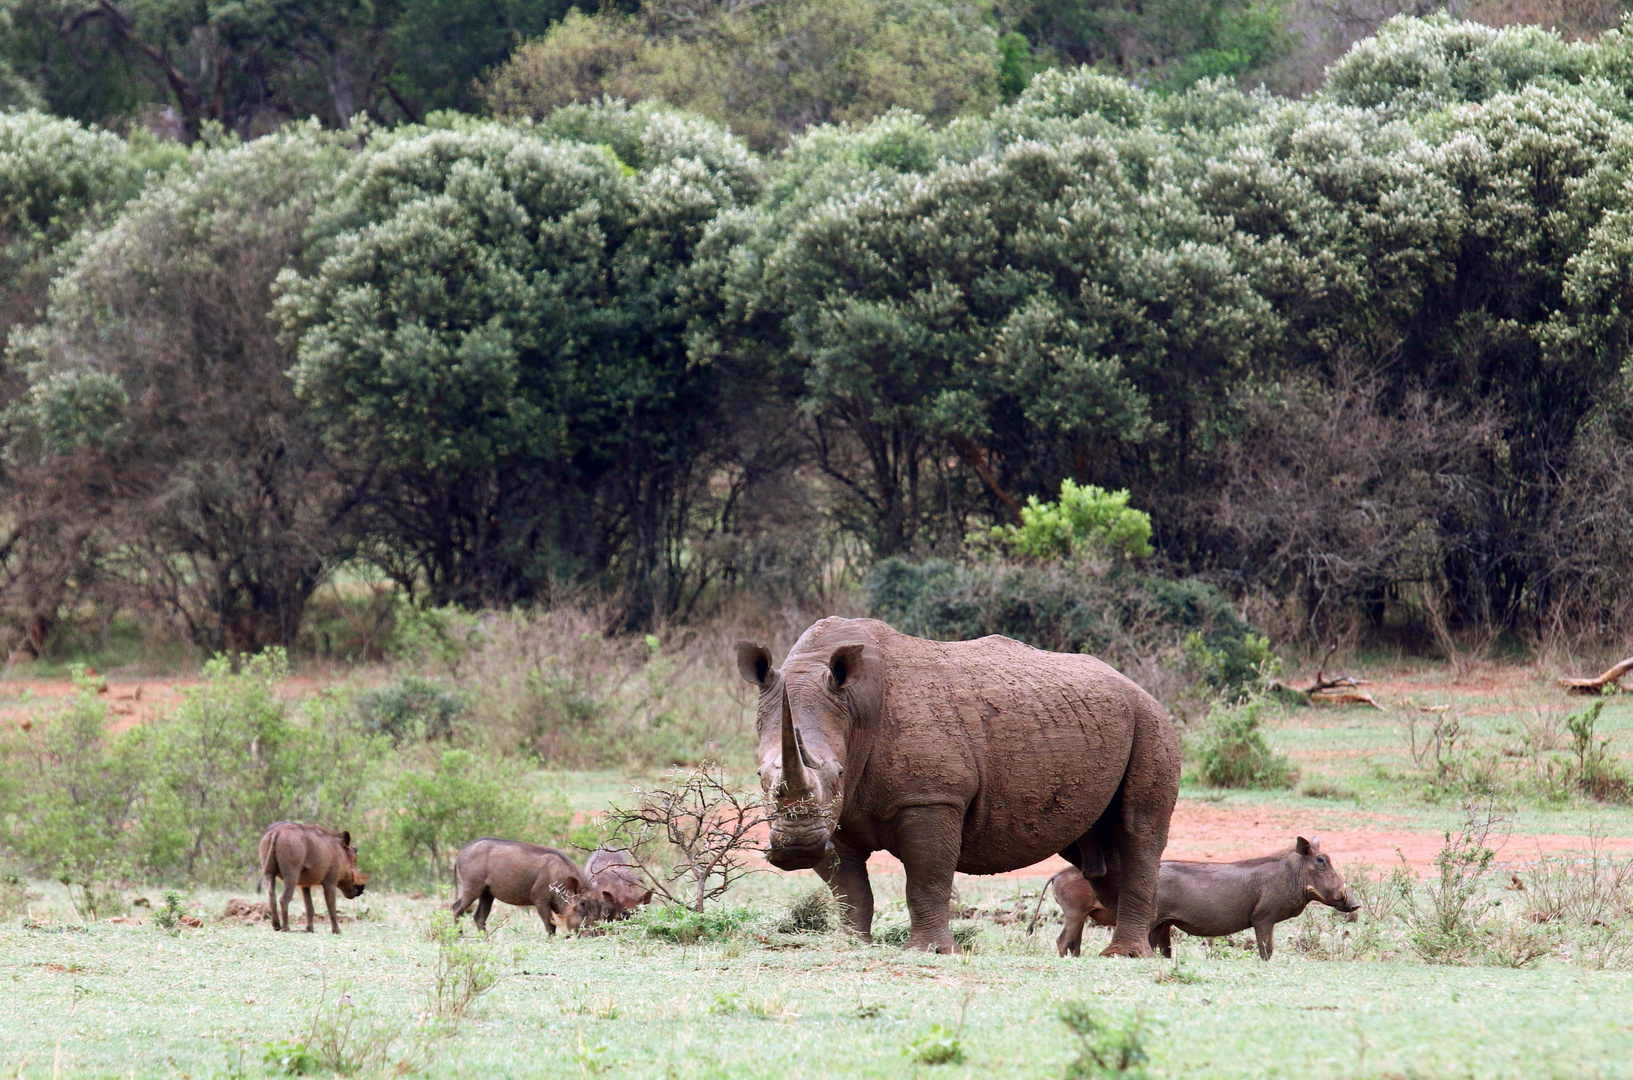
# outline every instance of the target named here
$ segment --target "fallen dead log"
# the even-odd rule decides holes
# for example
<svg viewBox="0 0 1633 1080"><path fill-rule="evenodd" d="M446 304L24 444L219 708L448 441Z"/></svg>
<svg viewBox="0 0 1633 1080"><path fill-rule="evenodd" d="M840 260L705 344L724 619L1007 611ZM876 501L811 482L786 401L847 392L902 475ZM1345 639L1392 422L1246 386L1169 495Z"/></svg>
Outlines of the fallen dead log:
<svg viewBox="0 0 1633 1080"><path fill-rule="evenodd" d="M1633 669L1633 656L1618 663L1595 678L1587 679L1562 677L1557 680L1558 684L1570 693L1581 694L1599 694L1608 686L1619 686L1620 680Z"/></svg>
<svg viewBox="0 0 1633 1080"><path fill-rule="evenodd" d="M1366 704L1381 711L1383 707L1368 693L1359 688L1368 684L1368 680L1346 675L1328 679L1324 673L1325 663L1329 660L1336 648L1336 644L1328 650L1318 667L1314 682L1310 687L1298 688L1276 681L1269 683L1272 690L1302 695L1312 703L1339 704Z"/></svg>

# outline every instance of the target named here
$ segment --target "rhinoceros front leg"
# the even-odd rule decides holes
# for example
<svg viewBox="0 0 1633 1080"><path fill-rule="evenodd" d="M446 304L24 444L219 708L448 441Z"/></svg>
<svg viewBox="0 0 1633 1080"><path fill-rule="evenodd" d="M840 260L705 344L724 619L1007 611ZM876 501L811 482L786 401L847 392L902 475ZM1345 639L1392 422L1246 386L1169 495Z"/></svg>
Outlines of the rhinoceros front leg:
<svg viewBox="0 0 1633 1080"><path fill-rule="evenodd" d="M906 878L906 899L910 920L910 932L905 948L944 953L955 952L955 945L951 934L949 905L962 839L962 813L956 808L945 805L907 808L898 814L897 843Z"/></svg>
<svg viewBox="0 0 1633 1080"><path fill-rule="evenodd" d="M866 865L868 854L836 835L834 839L834 858L818 864L817 872L828 885L838 903L844 908L844 916L847 928L865 940L870 940L874 901Z"/></svg>

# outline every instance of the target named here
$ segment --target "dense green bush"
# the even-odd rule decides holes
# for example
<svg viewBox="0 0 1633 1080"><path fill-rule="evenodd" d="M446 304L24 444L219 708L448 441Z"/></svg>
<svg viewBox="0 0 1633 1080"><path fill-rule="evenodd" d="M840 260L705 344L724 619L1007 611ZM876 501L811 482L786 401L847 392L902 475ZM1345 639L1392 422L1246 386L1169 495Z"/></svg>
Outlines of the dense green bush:
<svg viewBox="0 0 1633 1080"><path fill-rule="evenodd" d="M456 724L466 710L466 703L462 695L446 688L436 681L417 676L407 676L397 683L358 695L356 706L364 728L389 736L394 745L421 740L452 741Z"/></svg>
<svg viewBox="0 0 1633 1080"><path fill-rule="evenodd" d="M872 613L906 633L938 640L964 640L997 633L1050 651L1091 653L1120 668L1129 669L1149 658L1162 658L1174 666L1189 665L1196 676L1231 696L1249 689L1271 658L1267 640L1253 631L1216 587L1195 579L1179 580L1140 574L1124 563L1100 566L1082 562L1041 563L922 561L892 558L875 565L864 583Z"/></svg>
<svg viewBox="0 0 1633 1080"><path fill-rule="evenodd" d="M1279 789L1291 787L1298 779L1298 772L1286 755L1273 751L1264 737L1261 727L1265 705L1262 699L1252 699L1233 705L1216 705L1198 741L1195 751L1200 777L1204 783L1214 787Z"/></svg>

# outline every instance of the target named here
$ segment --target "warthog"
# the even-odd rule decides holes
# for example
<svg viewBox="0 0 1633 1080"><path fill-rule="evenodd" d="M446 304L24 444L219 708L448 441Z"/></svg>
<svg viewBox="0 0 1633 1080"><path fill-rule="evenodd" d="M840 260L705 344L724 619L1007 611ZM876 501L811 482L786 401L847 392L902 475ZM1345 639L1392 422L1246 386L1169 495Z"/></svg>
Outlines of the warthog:
<svg viewBox="0 0 1633 1080"><path fill-rule="evenodd" d="M625 851L609 848L600 848L591 854L584 868L590 879L589 892L603 901L608 919L626 919L634 908L649 902L654 890L644 883L639 869L629 859Z"/></svg>
<svg viewBox="0 0 1633 1080"><path fill-rule="evenodd" d="M350 900L363 893L368 877L357 870L356 849L352 846L349 831L338 832L314 825L283 821L270 826L259 841L259 863L269 898L272 926L275 931L289 930L288 906L295 888L300 886L305 903L307 932L313 932L314 910L311 887L321 883L333 933L340 933L337 915L336 890ZM276 892L276 880L281 876L285 883L281 899Z"/></svg>
<svg viewBox="0 0 1633 1080"><path fill-rule="evenodd" d="M1328 856L1321 852L1319 838L1298 838L1293 849L1271 855L1229 863L1209 863L1165 860L1160 864L1157 895L1157 916L1150 933L1150 944L1165 956L1172 956L1171 927L1197 937L1223 937L1252 927L1262 960L1271 959L1275 923L1298 917L1312 900L1352 915L1359 908ZM1115 911L1105 904L1092 881L1085 880L1075 868L1059 872L1050 882L1066 918L1057 946L1060 955L1080 955L1082 931L1088 919L1104 926L1116 926Z"/></svg>
<svg viewBox="0 0 1633 1080"><path fill-rule="evenodd" d="M533 907L542 919L549 934L555 935L557 922L570 932L598 921L604 916L603 903L587 894L588 875L562 851L530 843L482 837L458 851L455 864L459 893L451 908L456 921L474 902L478 905L473 919L479 931L484 931L494 899L519 907Z"/></svg>

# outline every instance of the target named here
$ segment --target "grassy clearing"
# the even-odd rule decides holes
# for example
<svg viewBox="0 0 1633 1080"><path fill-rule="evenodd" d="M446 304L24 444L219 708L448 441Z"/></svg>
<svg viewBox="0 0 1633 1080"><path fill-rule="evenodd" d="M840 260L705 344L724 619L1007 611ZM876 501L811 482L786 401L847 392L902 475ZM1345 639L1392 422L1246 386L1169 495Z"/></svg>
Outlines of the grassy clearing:
<svg viewBox="0 0 1633 1080"><path fill-rule="evenodd" d="M726 1077L1063 1076L1078 1046L1058 1017L1069 1003L1082 1003L1114 1022L1138 1015L1152 1073L1164 1076L1273 1077L1626 1076L1633 1045L1633 974L1554 964L1531 970L1443 967L1398 962L1321 963L1285 948L1267 965L1240 949L1182 942L1178 964L1056 959L1050 931L1029 939L1017 927L985 927L968 955L936 958L849 943L835 935L750 935L690 948L627 936L549 940L531 915L515 911L491 939L494 985L460 1022L436 1019L430 1009L440 947L426 936L436 905L389 895L347 906L364 915L336 938L209 922L172 939L150 925L95 925L84 931L0 925L0 967L13 989L0 1036L0 1069L8 1076L285 1076L267 1049L300 1044L318 1016L350 1018L355 1051L385 1050L365 1073L391 1074L401 1061L426 1075L489 1077L631 1076ZM913 1060L937 1025L959 1043L963 1063L928 1066ZM788 883L766 878L754 890L767 905ZM189 898L219 912L220 895Z"/></svg>

